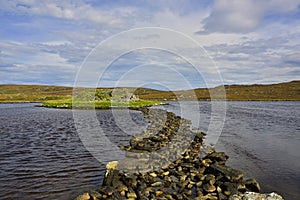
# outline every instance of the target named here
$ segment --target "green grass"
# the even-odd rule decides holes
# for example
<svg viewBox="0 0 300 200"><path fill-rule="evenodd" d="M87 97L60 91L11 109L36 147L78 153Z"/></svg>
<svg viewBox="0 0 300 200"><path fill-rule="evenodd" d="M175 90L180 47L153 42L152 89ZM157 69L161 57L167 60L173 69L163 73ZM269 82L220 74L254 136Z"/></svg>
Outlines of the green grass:
<svg viewBox="0 0 300 200"><path fill-rule="evenodd" d="M133 108L146 107L150 106L159 105L165 104L164 103L160 101L144 100L139 100L137 101L121 102L105 101L85 102L82 101L75 104L77 108L84 108L89 109L87 108L93 109L93 108L98 109L102 109L115 108L113 107L120 108L128 108L126 107ZM59 108L67 108L69 109L73 107L72 103L72 99L66 99L64 100L52 100L43 102L40 106L44 107Z"/></svg>
<svg viewBox="0 0 300 200"><path fill-rule="evenodd" d="M72 100L70 99L65 99L63 100L53 100L45 101L41 104L39 105L43 107L59 108L72 108Z"/></svg>

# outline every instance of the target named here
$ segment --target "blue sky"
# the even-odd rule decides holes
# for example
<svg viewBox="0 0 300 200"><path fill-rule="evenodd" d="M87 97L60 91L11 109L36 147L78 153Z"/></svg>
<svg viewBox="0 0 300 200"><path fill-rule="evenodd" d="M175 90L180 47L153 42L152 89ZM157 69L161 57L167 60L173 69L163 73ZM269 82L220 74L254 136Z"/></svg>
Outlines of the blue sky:
<svg viewBox="0 0 300 200"><path fill-rule="evenodd" d="M300 0L217 0L213 1L207 0L169 0L145 1L73 0L58 1L52 0L9 0L0 2L0 84L34 84L65 85L72 86L76 80L76 76L84 60L99 43L108 39L115 34L135 28L152 27L168 28L185 34L195 41L204 48L217 67L211 73L220 74L221 79L216 79L205 73L209 71L204 66L198 74L192 66L178 56L171 53L148 49L135 50L117 59L105 70L105 74L99 78L99 86L143 86L160 88L179 89L213 86L221 84L233 84L272 83L299 80L300 70ZM178 41L174 40L181 52L190 52L191 57L197 59L197 55L193 55L194 51ZM101 53L109 53L118 47L107 49ZM129 41L124 40L118 45L126 45ZM141 36L140 41L145 37ZM99 64L99 68L104 67Z"/></svg>

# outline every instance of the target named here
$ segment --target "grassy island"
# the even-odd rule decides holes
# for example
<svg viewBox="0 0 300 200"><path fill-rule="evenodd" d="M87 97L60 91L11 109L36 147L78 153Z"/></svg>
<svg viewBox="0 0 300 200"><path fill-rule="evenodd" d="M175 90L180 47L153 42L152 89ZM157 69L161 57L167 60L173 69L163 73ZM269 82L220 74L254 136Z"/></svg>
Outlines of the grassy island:
<svg viewBox="0 0 300 200"><path fill-rule="evenodd" d="M138 101L121 102L107 101L103 101L87 102L80 102L76 104L78 108L92 108L99 109L118 108L125 108L129 107L130 108L147 107L156 105L160 105L164 104L164 103L160 101L144 100L136 100ZM72 108L72 99L66 99L62 100L51 100L43 102L40 106L44 107L57 108Z"/></svg>
<svg viewBox="0 0 300 200"><path fill-rule="evenodd" d="M58 108L73 108L74 105L77 108L93 109L93 108L97 109L120 108L130 108L147 107L151 106L164 104L163 102L155 100L147 100L141 99L131 91L125 88L118 88L113 90L97 89L81 89L75 91L72 98L51 100L45 101L39 106L45 107Z"/></svg>

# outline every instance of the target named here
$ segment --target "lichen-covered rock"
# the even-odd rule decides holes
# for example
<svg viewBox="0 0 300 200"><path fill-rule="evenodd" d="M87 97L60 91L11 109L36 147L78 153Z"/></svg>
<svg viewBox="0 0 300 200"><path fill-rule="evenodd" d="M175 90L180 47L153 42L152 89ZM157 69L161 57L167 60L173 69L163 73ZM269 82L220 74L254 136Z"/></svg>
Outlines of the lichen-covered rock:
<svg viewBox="0 0 300 200"><path fill-rule="evenodd" d="M228 199L231 200L284 200L283 197L273 192L274 193L267 194L263 194L252 192L247 192L243 194L237 194L233 195Z"/></svg>
<svg viewBox="0 0 300 200"><path fill-rule="evenodd" d="M117 164L118 166L118 161L111 161L113 162L109 162L106 166L107 171L108 170L112 170L116 169Z"/></svg>
<svg viewBox="0 0 300 200"><path fill-rule="evenodd" d="M90 198L90 197L89 193L84 193L80 195L75 198L75 200L89 200Z"/></svg>

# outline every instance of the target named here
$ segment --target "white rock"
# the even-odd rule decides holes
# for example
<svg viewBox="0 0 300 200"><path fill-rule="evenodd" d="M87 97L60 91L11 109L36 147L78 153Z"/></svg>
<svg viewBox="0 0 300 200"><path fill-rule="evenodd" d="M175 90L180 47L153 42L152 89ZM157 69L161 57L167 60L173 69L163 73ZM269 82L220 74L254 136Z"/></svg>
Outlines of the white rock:
<svg viewBox="0 0 300 200"><path fill-rule="evenodd" d="M108 164L106 166L106 172L105 176L107 177L108 173L111 171L115 170L118 164L118 161L111 161L113 162L108 162Z"/></svg>
<svg viewBox="0 0 300 200"><path fill-rule="evenodd" d="M269 194L263 194L252 192L247 192L243 194L237 194L233 195L228 199L231 200L284 200L283 197L273 192Z"/></svg>

